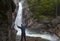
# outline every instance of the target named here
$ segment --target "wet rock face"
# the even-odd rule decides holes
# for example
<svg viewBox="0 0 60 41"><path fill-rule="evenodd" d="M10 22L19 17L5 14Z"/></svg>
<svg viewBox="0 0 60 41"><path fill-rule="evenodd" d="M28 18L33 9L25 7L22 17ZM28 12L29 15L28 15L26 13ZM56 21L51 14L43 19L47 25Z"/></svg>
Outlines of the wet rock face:
<svg viewBox="0 0 60 41"><path fill-rule="evenodd" d="M13 38L13 40L10 40L10 38L12 38L16 33L15 33L15 30L11 28L11 26L13 21L13 17L12 16L16 16L14 14L16 7L15 3L13 2L13 0L0 0L0 41L15 41L15 38ZM14 33L14 34L11 34ZM15 19L15 18L14 18ZM12 35L13 35L13 36ZM12 37L11 37L12 36Z"/></svg>

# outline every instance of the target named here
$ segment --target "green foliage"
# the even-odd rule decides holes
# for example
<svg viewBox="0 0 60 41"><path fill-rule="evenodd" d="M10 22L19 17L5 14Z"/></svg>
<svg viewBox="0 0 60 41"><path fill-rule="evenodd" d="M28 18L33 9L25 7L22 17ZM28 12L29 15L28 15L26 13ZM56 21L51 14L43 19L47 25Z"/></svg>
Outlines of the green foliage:
<svg viewBox="0 0 60 41"><path fill-rule="evenodd" d="M38 20L41 16L45 16L45 19L47 17L51 18L49 17L55 17L56 15L56 1L58 0L27 0L28 2L29 7L32 13L33 13L32 17L33 15L33 18L37 18Z"/></svg>

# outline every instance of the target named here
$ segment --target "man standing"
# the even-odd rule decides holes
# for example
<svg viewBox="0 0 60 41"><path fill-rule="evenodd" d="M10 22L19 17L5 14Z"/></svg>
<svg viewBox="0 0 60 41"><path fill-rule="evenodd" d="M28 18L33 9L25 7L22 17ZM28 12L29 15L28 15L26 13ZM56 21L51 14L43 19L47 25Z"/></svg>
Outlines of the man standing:
<svg viewBox="0 0 60 41"><path fill-rule="evenodd" d="M26 26L21 25L21 27L19 26L16 27L20 28L22 33L21 34L21 41L23 41L23 37L25 41L26 41L26 37L25 30Z"/></svg>

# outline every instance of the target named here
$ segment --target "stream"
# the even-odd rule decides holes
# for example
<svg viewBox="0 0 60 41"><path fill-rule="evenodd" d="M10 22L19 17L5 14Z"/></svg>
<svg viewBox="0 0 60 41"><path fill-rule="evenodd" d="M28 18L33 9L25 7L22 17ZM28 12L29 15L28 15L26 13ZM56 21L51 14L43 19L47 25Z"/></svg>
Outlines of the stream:
<svg viewBox="0 0 60 41"><path fill-rule="evenodd" d="M57 39L60 39L55 34L49 34L49 33L40 33L40 32L34 30L30 30L26 28L26 31L25 32L26 32L26 36L29 36L29 37L39 37L43 39L50 40L50 41L60 41L60 40ZM21 2L19 2L19 10L18 10L18 14L17 14L16 20L15 20L15 24L17 24L17 25L15 25L15 28L18 32L17 32L17 35L21 35L21 30L19 28L17 28L17 25L21 26L22 23L22 3Z"/></svg>

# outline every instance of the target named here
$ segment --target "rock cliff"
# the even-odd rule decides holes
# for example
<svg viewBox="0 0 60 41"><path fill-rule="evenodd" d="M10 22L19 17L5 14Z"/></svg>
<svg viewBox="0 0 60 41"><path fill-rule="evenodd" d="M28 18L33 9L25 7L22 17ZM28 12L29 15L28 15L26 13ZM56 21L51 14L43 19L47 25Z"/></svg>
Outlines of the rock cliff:
<svg viewBox="0 0 60 41"><path fill-rule="evenodd" d="M0 41L15 41L16 32L14 28L12 27L14 27L13 23L15 20L16 15L17 13L17 8L18 10L17 5L19 3L19 1L11 0L0 0ZM17 4L16 3L17 1Z"/></svg>

